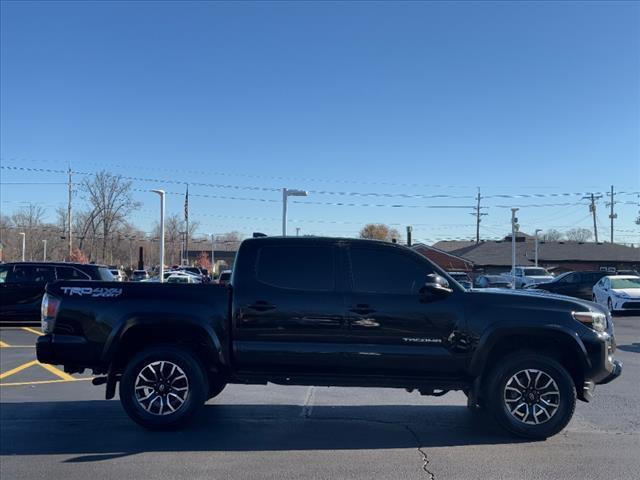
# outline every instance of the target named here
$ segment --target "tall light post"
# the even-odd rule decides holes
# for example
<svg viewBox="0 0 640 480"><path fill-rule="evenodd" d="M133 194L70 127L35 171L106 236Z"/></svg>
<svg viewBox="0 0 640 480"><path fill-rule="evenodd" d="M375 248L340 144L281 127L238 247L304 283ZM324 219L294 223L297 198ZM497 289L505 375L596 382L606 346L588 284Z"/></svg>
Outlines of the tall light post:
<svg viewBox="0 0 640 480"><path fill-rule="evenodd" d="M511 208L512 216L511 215L512 235L512 289L516 289L516 269L515 271L516 265L516 234L519 227L517 218L515 215L519 208Z"/></svg>
<svg viewBox="0 0 640 480"><path fill-rule="evenodd" d="M164 219L165 197L165 191L161 190L151 190L151 192L156 193L160 196L160 259L159 276L159 280L162 284L164 281L164 253L165 234Z"/></svg>
<svg viewBox="0 0 640 480"><path fill-rule="evenodd" d="M287 236L287 200L289 196L308 196L308 192L302 190L282 188L283 202L283 206L282 229L282 236Z"/></svg>
<svg viewBox="0 0 640 480"><path fill-rule="evenodd" d="M22 262L26 261L25 260L25 253L26 243L25 239L26 235L24 232L19 232L19 236L20 234L22 238L21 243L22 241L22 255L21 253Z"/></svg>
<svg viewBox="0 0 640 480"><path fill-rule="evenodd" d="M538 234L543 230L539 229L536 229L535 232L535 266L538 267L538 245L539 239Z"/></svg>
<svg viewBox="0 0 640 480"><path fill-rule="evenodd" d="M210 276L212 280L214 278L213 277L215 273L215 259L214 255L215 243L215 238L213 232L211 235L211 269Z"/></svg>
<svg viewBox="0 0 640 480"><path fill-rule="evenodd" d="M43 239L43 261L47 262L46 261L47 255L47 239Z"/></svg>

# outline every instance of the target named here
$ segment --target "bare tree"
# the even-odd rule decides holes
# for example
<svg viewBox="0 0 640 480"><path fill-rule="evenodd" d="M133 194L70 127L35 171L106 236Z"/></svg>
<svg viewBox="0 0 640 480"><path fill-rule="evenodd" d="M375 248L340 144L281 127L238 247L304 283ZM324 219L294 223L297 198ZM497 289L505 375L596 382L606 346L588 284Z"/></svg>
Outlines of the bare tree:
<svg viewBox="0 0 640 480"><path fill-rule="evenodd" d="M541 236L541 240L547 242L553 242L558 241L563 237L562 233L557 230L553 229L549 229Z"/></svg>
<svg viewBox="0 0 640 480"><path fill-rule="evenodd" d="M401 236L398 230L390 227L384 224L366 224L361 230L359 234L360 238L381 240L386 241L390 241L395 240L399 242L401 241Z"/></svg>
<svg viewBox="0 0 640 480"><path fill-rule="evenodd" d="M119 175L114 175L106 171L101 171L92 179L87 178L82 182L82 187L88 195L88 199L92 209L91 213L92 223L98 226L101 236L101 259L106 261L107 246L115 229L124 223L127 216L139 207L140 203L133 200L131 186L131 182L126 181Z"/></svg>
<svg viewBox="0 0 640 480"><path fill-rule="evenodd" d="M215 238L215 247L217 250L230 251L237 251L238 248L244 237L237 231L233 231L218 235Z"/></svg>
<svg viewBox="0 0 640 480"><path fill-rule="evenodd" d="M582 242L588 241L592 237L592 233L589 229L581 228L574 228L566 232L566 238L571 241Z"/></svg>

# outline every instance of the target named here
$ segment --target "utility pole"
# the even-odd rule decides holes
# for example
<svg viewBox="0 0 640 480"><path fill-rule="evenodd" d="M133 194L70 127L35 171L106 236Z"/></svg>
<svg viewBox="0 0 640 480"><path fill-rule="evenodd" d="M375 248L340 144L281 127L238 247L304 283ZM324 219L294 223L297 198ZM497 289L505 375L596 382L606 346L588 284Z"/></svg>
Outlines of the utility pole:
<svg viewBox="0 0 640 480"><path fill-rule="evenodd" d="M598 243L598 237L596 217L596 206L595 201L603 197L600 195L595 195L592 193L588 196L583 197L583 199L591 200L590 201L589 211L592 213L593 221L593 226L594 232L595 242Z"/></svg>
<svg viewBox="0 0 640 480"><path fill-rule="evenodd" d="M476 207L474 207L474 213L472 213L476 218L476 244L480 244L480 227L481 217L488 215L485 213L481 213L481 208L480 203L482 199L480 189L478 186L478 191L476 199L477 201Z"/></svg>
<svg viewBox="0 0 640 480"><path fill-rule="evenodd" d="M188 211L189 207L189 200L188 183L186 187L185 206L185 221L186 225L185 232L185 249L186 265L189 265L189 253L188 255L189 249L189 215Z"/></svg>
<svg viewBox="0 0 640 480"><path fill-rule="evenodd" d="M408 226L406 227L407 237L407 246L411 247L412 245L412 226Z"/></svg>
<svg viewBox="0 0 640 480"><path fill-rule="evenodd" d="M46 261L47 255L47 239L43 239L43 261L47 262Z"/></svg>
<svg viewBox="0 0 640 480"><path fill-rule="evenodd" d="M300 228L301 227L296 227L296 236L299 236Z"/></svg>
<svg viewBox="0 0 640 480"><path fill-rule="evenodd" d="M68 173L68 213L67 217L68 227L68 261L70 261L72 256L72 193L73 189L72 178L72 170L69 164Z"/></svg>
<svg viewBox="0 0 640 480"><path fill-rule="evenodd" d="M606 205L611 207L610 208L610 213L609 217L611 222L610 240L613 245L614 241L614 219L617 218L617 214L614 213L614 204L615 206L614 197L614 187L615 186L611 185L611 190L609 194L610 198L610 202Z"/></svg>
<svg viewBox="0 0 640 480"><path fill-rule="evenodd" d="M539 229L536 229L534 234L535 236L535 266L538 267L538 256L539 232L543 231L540 229Z"/></svg>

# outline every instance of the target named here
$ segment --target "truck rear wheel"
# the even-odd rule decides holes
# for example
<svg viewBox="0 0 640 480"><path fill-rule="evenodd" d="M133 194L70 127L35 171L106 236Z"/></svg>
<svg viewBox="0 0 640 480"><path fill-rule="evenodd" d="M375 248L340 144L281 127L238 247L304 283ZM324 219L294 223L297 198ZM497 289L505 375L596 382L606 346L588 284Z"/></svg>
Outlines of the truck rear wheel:
<svg viewBox="0 0 640 480"><path fill-rule="evenodd" d="M564 367L554 359L547 356L529 353L519 353L505 358L490 374L490 380L487 386L488 407L499 424L504 428L517 436L532 439L545 439L558 433L566 427L574 413L576 401L576 392L573 380Z"/></svg>
<svg viewBox="0 0 640 480"><path fill-rule="evenodd" d="M179 428L188 422L204 404L209 389L206 377L198 360L187 350L170 346L156 346L144 350L130 360L122 376L119 393L124 410L134 421L147 429Z"/></svg>

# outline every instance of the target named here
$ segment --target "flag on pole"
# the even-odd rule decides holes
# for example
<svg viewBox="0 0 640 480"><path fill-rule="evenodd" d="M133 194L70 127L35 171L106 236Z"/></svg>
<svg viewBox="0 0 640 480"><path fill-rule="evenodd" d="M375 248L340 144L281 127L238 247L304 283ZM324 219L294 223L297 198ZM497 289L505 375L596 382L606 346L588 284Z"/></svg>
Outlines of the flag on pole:
<svg viewBox="0 0 640 480"><path fill-rule="evenodd" d="M188 214L189 200L188 185L187 183L185 199L184 208L185 221L188 222Z"/></svg>

